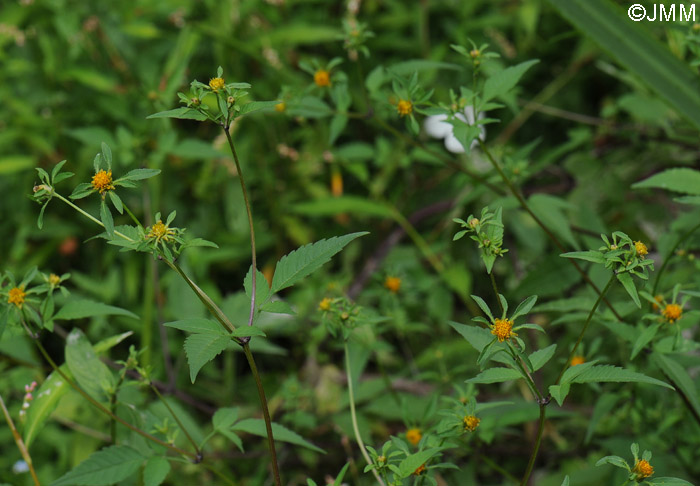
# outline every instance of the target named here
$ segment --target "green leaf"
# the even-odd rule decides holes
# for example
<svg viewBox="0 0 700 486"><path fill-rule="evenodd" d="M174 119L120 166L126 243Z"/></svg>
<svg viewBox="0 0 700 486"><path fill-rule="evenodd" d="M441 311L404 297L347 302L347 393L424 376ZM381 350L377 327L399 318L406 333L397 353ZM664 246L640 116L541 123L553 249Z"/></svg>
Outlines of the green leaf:
<svg viewBox="0 0 700 486"><path fill-rule="evenodd" d="M638 308L641 308L641 303L637 291L636 287L634 283L630 274L626 272L622 273L619 273L616 275L618 280L619 280Z"/></svg>
<svg viewBox="0 0 700 486"><path fill-rule="evenodd" d="M123 333L106 338L98 342L93 345L93 349L95 353L100 354L105 352L120 343L125 339L129 337L135 333L132 331L128 331Z"/></svg>
<svg viewBox="0 0 700 486"><path fill-rule="evenodd" d="M579 251L564 253L559 256L567 258L578 259L588 261L596 263L602 263L604 264L606 260L601 252L593 251Z"/></svg>
<svg viewBox="0 0 700 486"><path fill-rule="evenodd" d="M166 323L163 326L179 329L188 332L193 333L214 335L217 336L228 335L227 331L223 329L220 323L209 319L201 318L190 318Z"/></svg>
<svg viewBox="0 0 700 486"><path fill-rule="evenodd" d="M533 372L538 370L551 359L555 352L557 345L553 344L545 348L534 352L528 357L533 367Z"/></svg>
<svg viewBox="0 0 700 486"><path fill-rule="evenodd" d="M566 383L559 385L551 385L549 388L549 392L551 396L555 399L560 406L562 406L564 401L570 390L570 384Z"/></svg>
<svg viewBox="0 0 700 486"><path fill-rule="evenodd" d="M78 384L87 393L92 397L99 401L105 401L109 398L108 390L113 390L117 384L113 374L105 364L99 359L92 346L81 330L76 328L68 336L66 340L65 355L65 363Z"/></svg>
<svg viewBox="0 0 700 486"><path fill-rule="evenodd" d="M71 387L64 378L56 372L52 372L49 376L41 385L34 394L35 397L27 411L23 432L25 445L29 448L46 421L51 414L56 408L60 400ZM71 374L66 365L62 365L59 369L63 372L70 378L72 378Z"/></svg>
<svg viewBox="0 0 700 486"><path fill-rule="evenodd" d="M113 191L109 191L109 195L112 202L115 207L116 210L121 214L123 214L123 204L119 196Z"/></svg>
<svg viewBox="0 0 700 486"><path fill-rule="evenodd" d="M695 72L673 54L670 50L636 22L630 20L623 10L608 0L550 0L551 4L571 23L590 37L607 51L626 68L635 74L679 112L700 129L700 82Z"/></svg>
<svg viewBox="0 0 700 486"><path fill-rule="evenodd" d="M605 464L609 464L625 469L629 470L629 467L626 461L622 458L618 456L605 456L596 462L596 466L604 465Z"/></svg>
<svg viewBox="0 0 700 486"><path fill-rule="evenodd" d="M226 336L207 334L192 334L185 340L184 347L190 369L190 377L193 384L199 371L207 362L212 360L225 349L227 348L231 340L230 336Z"/></svg>
<svg viewBox="0 0 700 486"><path fill-rule="evenodd" d="M441 448L430 448L410 455L401 461L398 467L400 477L403 478L409 477L415 470L441 451Z"/></svg>
<svg viewBox="0 0 700 486"><path fill-rule="evenodd" d="M144 461L144 454L126 445L119 445L104 448L92 454L75 468L56 481L52 482L50 486L107 486L123 480L136 472Z"/></svg>
<svg viewBox="0 0 700 486"><path fill-rule="evenodd" d="M561 485L562 486L569 486L570 484L569 476L567 475L566 475Z"/></svg>
<svg viewBox="0 0 700 486"><path fill-rule="evenodd" d="M604 382L630 382L651 384L664 387L673 390L674 388L663 381L649 377L643 374L618 367L610 365L598 365L589 367L574 377L567 379L566 372L562 379L562 383L581 383ZM568 369L567 372L584 366L589 363L585 363Z"/></svg>
<svg viewBox="0 0 700 486"><path fill-rule="evenodd" d="M494 318L489 307L484 300L480 297L475 295L471 295L472 298L491 321L494 321Z"/></svg>
<svg viewBox="0 0 700 486"><path fill-rule="evenodd" d="M682 479L669 477L658 477L660 478L655 478L647 480L650 483L655 486L695 486L689 482Z"/></svg>
<svg viewBox="0 0 700 486"><path fill-rule="evenodd" d="M635 343L631 354L630 359L634 359L637 355L654 337L662 324L656 323L645 328L643 332L639 333L638 337Z"/></svg>
<svg viewBox="0 0 700 486"><path fill-rule="evenodd" d="M256 308L258 308L267 302L270 296L270 288L268 282L263 273L259 269L256 272ZM244 282L244 288L249 300L252 299L252 265L251 265L248 272L245 277Z"/></svg>
<svg viewBox="0 0 700 486"><path fill-rule="evenodd" d="M277 100L275 101L256 101L250 102L242 106L240 111L238 114L239 117L244 116L257 111L265 109L272 109L281 102Z"/></svg>
<svg viewBox="0 0 700 486"><path fill-rule="evenodd" d="M654 351L651 356L652 360L675 384L684 397L693 409L696 414L700 415L700 398L697 389L693 380L684 367L671 357Z"/></svg>
<svg viewBox="0 0 700 486"><path fill-rule="evenodd" d="M157 486L161 485L169 473L171 468L170 464L166 458L161 456L153 456L148 459L144 468L143 475L143 486Z"/></svg>
<svg viewBox="0 0 700 486"><path fill-rule="evenodd" d="M319 268L331 259L331 257L343 249L348 243L361 236L368 234L367 232L359 232L339 237L335 237L304 246L283 257L277 264L275 270L271 289L271 293L276 293L283 289L293 285Z"/></svg>
<svg viewBox="0 0 700 486"><path fill-rule="evenodd" d="M101 142L101 149L102 155L108 166L109 167L111 167L112 161L112 153L110 148L105 142Z"/></svg>
<svg viewBox="0 0 700 486"><path fill-rule="evenodd" d="M137 315L127 310L117 307L98 302L82 299L74 299L69 301L55 314L54 319L63 320L70 320L109 315L120 315L138 319Z"/></svg>
<svg viewBox="0 0 700 486"><path fill-rule="evenodd" d="M513 369L500 367L486 369L475 377L464 381L467 383L478 383L483 384L498 383L523 378L522 374L518 371Z"/></svg>
<svg viewBox="0 0 700 486"><path fill-rule="evenodd" d="M110 238L114 238L114 224L113 219L105 200L103 198L100 205L100 218L105 228L106 233Z"/></svg>
<svg viewBox="0 0 700 486"><path fill-rule="evenodd" d="M212 423L214 428L218 430L223 430L230 429L236 421L238 417L239 412L237 407L224 407L217 410L214 414L212 418Z"/></svg>
<svg viewBox="0 0 700 486"><path fill-rule="evenodd" d="M265 312L283 314L295 315L296 313L286 301L280 300L268 302L262 306L260 310Z"/></svg>
<svg viewBox="0 0 700 486"><path fill-rule="evenodd" d="M130 171L116 181L129 180L134 181L139 180L143 180L151 178L161 173L161 169L154 169L141 168L137 169L134 169Z"/></svg>
<svg viewBox="0 0 700 486"><path fill-rule="evenodd" d="M329 128L329 137L328 144L332 146L345 128L348 122L348 118L347 115L341 114L336 114L332 119Z"/></svg>
<svg viewBox="0 0 700 486"><path fill-rule="evenodd" d="M509 67L495 74L487 79L484 85L483 94L483 103L503 95L515 87L520 79L528 69L540 61L537 60L531 60L519 64L515 66Z"/></svg>
<svg viewBox="0 0 700 486"><path fill-rule="evenodd" d="M672 168L656 174L640 182L633 184L632 188L636 189L645 188L659 188L671 191L695 196L700 195L700 171L689 168Z"/></svg>
<svg viewBox="0 0 700 486"><path fill-rule="evenodd" d="M201 121L207 120L206 116L198 111L197 110L185 107L174 109L156 113L148 116L146 119L164 118L191 119Z"/></svg>
<svg viewBox="0 0 700 486"><path fill-rule="evenodd" d="M514 321L516 318L522 315L527 315L533 307L537 301L537 297L538 296L534 295L529 297L519 304L512 316L509 318Z"/></svg>
<svg viewBox="0 0 700 486"><path fill-rule="evenodd" d="M265 337L266 335L264 331L258 327L254 326L242 325L234 330L231 334L230 337L247 337L258 336Z"/></svg>
<svg viewBox="0 0 700 486"><path fill-rule="evenodd" d="M333 216L343 213L350 213L355 216L371 216L383 218L392 218L393 214L392 209L381 203L372 201L365 198L354 196L342 196L336 197L320 199L308 202L292 205L292 210L296 213L308 216Z"/></svg>
<svg viewBox="0 0 700 486"><path fill-rule="evenodd" d="M324 450L316 446L296 433L279 424L273 422L272 425L273 436L275 440L295 444L317 452L325 454ZM257 419L249 418L236 423L231 430L245 432L262 437L267 437L264 419Z"/></svg>

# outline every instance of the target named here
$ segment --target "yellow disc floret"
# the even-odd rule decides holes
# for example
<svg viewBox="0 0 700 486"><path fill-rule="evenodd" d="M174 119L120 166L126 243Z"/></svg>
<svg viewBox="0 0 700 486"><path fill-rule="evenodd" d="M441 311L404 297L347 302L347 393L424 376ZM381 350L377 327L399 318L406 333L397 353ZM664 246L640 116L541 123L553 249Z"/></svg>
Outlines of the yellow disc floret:
<svg viewBox="0 0 700 486"><path fill-rule="evenodd" d="M275 105L275 110L280 113L285 111L286 109L286 105L283 101Z"/></svg>
<svg viewBox="0 0 700 486"><path fill-rule="evenodd" d="M328 70L320 69L315 72L314 77L314 81L317 86L322 87L326 87L331 85L330 74Z"/></svg>
<svg viewBox="0 0 700 486"><path fill-rule="evenodd" d="M8 294L8 303L16 305L19 308L21 308L23 303L25 302L26 292L24 292L24 286L19 286L21 287L16 287L11 289Z"/></svg>
<svg viewBox="0 0 700 486"><path fill-rule="evenodd" d="M386 288L395 294L400 290L401 284L401 280L399 277L387 276L384 283L385 288Z"/></svg>
<svg viewBox="0 0 700 486"><path fill-rule="evenodd" d="M572 357L570 365L571 364L572 367L575 366L585 363L585 359L583 356L579 355Z"/></svg>
<svg viewBox="0 0 700 486"><path fill-rule="evenodd" d="M160 220L152 226L151 226L147 235L146 234L147 239L155 239L157 243L161 241L168 242L171 236L175 234L175 231L167 226Z"/></svg>
<svg viewBox="0 0 700 486"><path fill-rule="evenodd" d="M409 115L412 113L413 109L413 105L411 101L410 100L406 100L400 99L397 105L397 110L400 116L404 116Z"/></svg>
<svg viewBox="0 0 700 486"><path fill-rule="evenodd" d="M649 477L654 474L654 469L651 465L647 460L641 459L643 460L637 460L634 467L632 472L637 475L635 479L638 481Z"/></svg>
<svg viewBox="0 0 700 486"><path fill-rule="evenodd" d="M682 309L680 305L674 303L666 305L666 306L662 312L663 317L670 323L674 323L682 317Z"/></svg>
<svg viewBox="0 0 700 486"><path fill-rule="evenodd" d="M329 311L331 308L331 299L327 297L320 302L318 308L323 311Z"/></svg>
<svg viewBox="0 0 700 486"><path fill-rule="evenodd" d="M494 323L491 330L491 334L495 335L498 338L499 342L502 342L513 337L518 335L512 331L513 321L506 319L495 319Z"/></svg>
<svg viewBox="0 0 700 486"><path fill-rule="evenodd" d="M114 186L112 183L112 171L99 170L93 177L91 183L92 187L101 194L103 194L109 190L114 190Z"/></svg>
<svg viewBox="0 0 700 486"><path fill-rule="evenodd" d="M418 476L425 472L426 471L426 467L425 464L423 464L417 468L412 474L416 476Z"/></svg>
<svg viewBox="0 0 700 486"><path fill-rule="evenodd" d="M223 89L225 85L225 81L224 79L220 77L215 77L217 78L210 79L209 84L210 88L215 92L217 92L222 89Z"/></svg>
<svg viewBox="0 0 700 486"><path fill-rule="evenodd" d="M648 250L645 244L640 241L635 241L634 244L636 252L639 257L643 258L648 254Z"/></svg>
<svg viewBox="0 0 700 486"><path fill-rule="evenodd" d="M60 276L58 276L58 275L51 273L48 279L49 284L53 287L55 287L59 285L61 280Z"/></svg>
<svg viewBox="0 0 700 486"><path fill-rule="evenodd" d="M412 428L406 431L406 438L411 444L416 445L419 443L422 438L422 433L420 429L416 428Z"/></svg>
<svg viewBox="0 0 700 486"><path fill-rule="evenodd" d="M466 431L473 432L479 426L480 420L480 419L473 415L468 415L470 416L466 416L463 418L463 422L464 430Z"/></svg>

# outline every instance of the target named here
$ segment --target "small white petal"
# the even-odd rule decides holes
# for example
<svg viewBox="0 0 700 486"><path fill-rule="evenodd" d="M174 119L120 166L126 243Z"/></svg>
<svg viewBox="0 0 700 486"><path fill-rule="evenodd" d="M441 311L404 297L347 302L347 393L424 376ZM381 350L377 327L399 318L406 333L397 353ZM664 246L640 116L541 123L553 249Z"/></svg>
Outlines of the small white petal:
<svg viewBox="0 0 700 486"><path fill-rule="evenodd" d="M433 138L443 138L447 136L452 133L452 127L449 123L442 121L447 119L447 115L439 115L429 116L425 119L424 124L424 128L427 134Z"/></svg>
<svg viewBox="0 0 700 486"><path fill-rule="evenodd" d="M449 152L454 153L464 153L465 149L455 136L451 134L445 138L444 143L445 147Z"/></svg>

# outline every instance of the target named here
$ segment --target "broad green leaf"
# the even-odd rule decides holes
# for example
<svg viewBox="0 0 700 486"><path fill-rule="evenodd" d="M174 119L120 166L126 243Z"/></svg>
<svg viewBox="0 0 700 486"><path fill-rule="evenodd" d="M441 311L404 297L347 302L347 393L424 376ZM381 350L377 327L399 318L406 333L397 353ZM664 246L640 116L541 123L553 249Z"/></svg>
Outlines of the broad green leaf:
<svg viewBox="0 0 700 486"><path fill-rule="evenodd" d="M353 196L342 196L338 197L326 198L303 203L296 204L291 208L296 213L309 216L333 216L343 213L350 213L359 216L373 216L383 218L392 218L394 214L390 208L381 203L375 202L361 197Z"/></svg>
<svg viewBox="0 0 700 486"><path fill-rule="evenodd" d="M229 429L236 421L238 417L239 413L239 409L236 407L224 407L217 410L214 414L212 418L212 423L214 428L218 430L222 430Z"/></svg>
<svg viewBox="0 0 700 486"><path fill-rule="evenodd" d="M319 268L331 259L331 257L340 251L349 243L353 240L361 236L368 234L367 232L359 232L339 237L334 237L326 240L322 240L312 244L305 245L283 257L277 264L275 270L271 289L271 293L276 293L283 289L293 285Z"/></svg>
<svg viewBox="0 0 700 486"><path fill-rule="evenodd" d="M109 191L109 196L116 210L121 214L123 214L123 204L120 197L113 191Z"/></svg>
<svg viewBox="0 0 700 486"><path fill-rule="evenodd" d="M613 382L623 382L646 383L664 387L673 390L674 388L663 381L652 378L640 373L610 365L599 365L590 367L566 382L573 383ZM585 363L569 369L575 369L588 363Z"/></svg>
<svg viewBox="0 0 700 486"><path fill-rule="evenodd" d="M258 327L254 326L242 325L234 330L230 335L232 337L245 337L260 336L265 337L266 335L264 331Z"/></svg>
<svg viewBox="0 0 700 486"><path fill-rule="evenodd" d="M104 226L106 232L109 237L112 238L114 237L114 222L111 213L108 208L105 200L102 198L100 205L100 218Z"/></svg>
<svg viewBox="0 0 700 486"><path fill-rule="evenodd" d="M618 456L605 456L596 462L596 466L607 464L613 465L624 469L628 469L627 462L622 458Z"/></svg>
<svg viewBox="0 0 700 486"><path fill-rule="evenodd" d="M533 372L538 370L551 359L555 352L557 345L553 344L543 349L538 350L529 355L529 359L533 367Z"/></svg>
<svg viewBox="0 0 700 486"><path fill-rule="evenodd" d="M219 336L225 336L229 334L224 330L220 323L209 319L201 318L191 318L164 323L164 326L179 329L186 332Z"/></svg>
<svg viewBox="0 0 700 486"><path fill-rule="evenodd" d="M561 485L562 486L569 486L570 484L569 477L567 474L564 479Z"/></svg>
<svg viewBox="0 0 700 486"><path fill-rule="evenodd" d="M665 355L658 352L653 352L651 356L653 362L678 386L679 390L693 409L694 409L696 414L700 415L700 396L693 380L684 367L668 355Z"/></svg>
<svg viewBox="0 0 700 486"><path fill-rule="evenodd" d="M329 136L328 145L332 146L345 128L348 122L348 116L344 114L336 114L332 119L329 128Z"/></svg>
<svg viewBox="0 0 700 486"><path fill-rule="evenodd" d="M562 406L564 401L570 390L570 384L565 383L560 385L551 385L549 388L549 392L551 396L555 399L560 406Z"/></svg>
<svg viewBox="0 0 700 486"><path fill-rule="evenodd" d="M152 456L147 461L143 471L143 486L157 486L161 485L169 473L171 468L169 461L165 457L159 456Z"/></svg>
<svg viewBox="0 0 700 486"><path fill-rule="evenodd" d="M410 60L399 62L388 67L387 70L400 76L410 76L416 72L441 69L460 71L464 68L458 64L422 59L410 59Z"/></svg>
<svg viewBox="0 0 700 486"><path fill-rule="evenodd" d="M480 308L491 321L494 321L494 318L489 307L484 300L480 297L475 295L471 295L472 298L477 304Z"/></svg>
<svg viewBox="0 0 700 486"><path fill-rule="evenodd" d="M112 153L110 148L105 142L101 142L101 149L102 155L108 166L111 166L112 162Z"/></svg>
<svg viewBox="0 0 700 486"><path fill-rule="evenodd" d="M80 387L93 398L100 401L105 401L109 398L108 394L108 390L114 390L116 383L114 376L107 366L99 359L92 346L80 329L73 329L66 339L65 358L66 365Z"/></svg>
<svg viewBox="0 0 700 486"><path fill-rule="evenodd" d="M272 313L285 314L294 315L296 314L292 307L285 301L281 300L271 301L262 306L261 311Z"/></svg>
<svg viewBox="0 0 700 486"><path fill-rule="evenodd" d="M645 328L639 335L633 347L630 359L634 359L637 355L654 337L659 329L661 325L660 323L655 323Z"/></svg>
<svg viewBox="0 0 700 486"><path fill-rule="evenodd" d="M68 301L55 315L53 319L64 320L69 320L110 315L120 315L138 319L138 316L127 310L97 302L81 299L76 299Z"/></svg>
<svg viewBox="0 0 700 486"><path fill-rule="evenodd" d="M133 169L126 174L117 180L131 180L131 181L148 179L158 175L161 173L161 169L154 169L141 168L137 169Z"/></svg>
<svg viewBox="0 0 700 486"><path fill-rule="evenodd" d="M196 110L185 107L175 109L169 110L150 115L145 119L166 118L191 119L201 121L207 120L207 117L201 113Z"/></svg>
<svg viewBox="0 0 700 486"><path fill-rule="evenodd" d="M671 191L695 196L700 195L700 171L689 168L672 168L656 174L640 182L633 184L632 188L636 189L645 188L659 188Z"/></svg>
<svg viewBox="0 0 700 486"><path fill-rule="evenodd" d="M60 400L71 387L62 376L56 372L52 372L49 376L41 385L34 394L34 399L31 403L26 415L26 420L23 431L25 446L29 448L46 421L51 414L56 408ZM65 364L59 368L70 378L73 377Z"/></svg>
<svg viewBox="0 0 700 486"><path fill-rule="evenodd" d="M301 446L314 451L325 454L324 450L314 445L296 433L277 423L272 423L273 436L275 440L286 442ZM251 418L240 421L234 424L231 430L245 432L262 437L267 437L264 419L255 419Z"/></svg>
<svg viewBox="0 0 700 486"><path fill-rule="evenodd" d="M103 339L93 345L93 350L98 354L104 353L115 346L120 343L127 338L135 333L132 331L128 331L123 333Z"/></svg>
<svg viewBox="0 0 700 486"><path fill-rule="evenodd" d="M262 305L267 302L270 296L270 288L268 282L263 273L259 269L256 272L256 308L258 308ZM248 299L252 299L252 266L250 266L244 280L244 288Z"/></svg>
<svg viewBox="0 0 700 486"><path fill-rule="evenodd" d="M144 460L144 454L126 445L119 445L104 448L92 454L75 468L56 481L52 482L50 486L107 486L123 480L138 471Z"/></svg>
<svg viewBox="0 0 700 486"><path fill-rule="evenodd" d="M519 304L515 311L510 318L513 321L518 317L522 315L527 315L533 307L537 301L537 297L538 296L534 295L529 297Z"/></svg>
<svg viewBox="0 0 700 486"><path fill-rule="evenodd" d="M464 381L470 383L479 383L483 384L498 383L507 381L516 380L523 377L519 371L513 369L500 367L486 369L475 377Z"/></svg>
<svg viewBox="0 0 700 486"><path fill-rule="evenodd" d="M638 295L637 290L630 273L625 272L623 273L619 273L616 275L618 280L619 280L638 308L641 308L641 303Z"/></svg>
<svg viewBox="0 0 700 486"><path fill-rule="evenodd" d="M261 110L266 109L271 109L281 102L277 100L278 101L254 101L246 104L242 106L238 116L244 116L251 113Z"/></svg>
<svg viewBox="0 0 700 486"><path fill-rule="evenodd" d="M441 451L441 448L433 448L425 450L410 455L401 461L398 467L400 477L403 478L409 477L414 471Z"/></svg>
<svg viewBox="0 0 700 486"><path fill-rule="evenodd" d="M670 477L660 477L646 480L650 483L655 486L695 486L694 484L689 482L682 479Z"/></svg>
<svg viewBox="0 0 700 486"><path fill-rule="evenodd" d="M565 253L559 256L567 258L578 259L588 261L596 263L605 263L605 259L602 253L595 251L577 251Z"/></svg>
<svg viewBox="0 0 700 486"><path fill-rule="evenodd" d="M207 362L212 360L225 349L226 349L231 341L231 337L227 336L208 334L192 334L185 340L184 347L190 369L190 377L193 384L199 371Z"/></svg>
<svg viewBox="0 0 700 486"><path fill-rule="evenodd" d="M515 87L520 79L530 67L539 62L538 60L531 60L519 64L515 66L509 67L489 77L484 84L483 95L483 101L486 102L503 95Z"/></svg>
<svg viewBox="0 0 700 486"><path fill-rule="evenodd" d="M696 73L685 63L672 54L670 50L636 22L630 20L624 11L628 6L618 7L608 0L550 0L551 4L571 23L590 37L613 56L621 64L641 79L680 113L693 123L696 127L700 129L700 81Z"/></svg>

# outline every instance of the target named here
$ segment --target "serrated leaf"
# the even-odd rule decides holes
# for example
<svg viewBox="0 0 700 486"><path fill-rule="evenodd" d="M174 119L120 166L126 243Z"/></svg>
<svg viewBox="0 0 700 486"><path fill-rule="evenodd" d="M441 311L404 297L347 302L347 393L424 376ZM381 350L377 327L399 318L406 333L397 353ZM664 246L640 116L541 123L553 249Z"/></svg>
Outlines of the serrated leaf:
<svg viewBox="0 0 700 486"><path fill-rule="evenodd" d="M325 454L325 451L306 440L295 432L279 424L273 422L271 425L274 439L279 441L286 442L301 446L314 451ZM231 430L245 432L262 437L267 437L265 423L263 419L257 419L252 418L243 420L234 424Z"/></svg>
<svg viewBox="0 0 700 486"><path fill-rule="evenodd" d="M25 445L28 449L50 415L56 408L60 400L71 387L62 376L56 372L52 372L49 376L41 385L34 394L34 399L31 403L26 415L26 419L23 432ZM65 364L58 368L70 378L73 377Z"/></svg>
<svg viewBox="0 0 700 486"><path fill-rule="evenodd" d="M530 60L507 68L489 77L485 82L482 96L483 102L486 102L503 95L515 87L520 79L528 69L538 62L538 60Z"/></svg>
<svg viewBox="0 0 700 486"><path fill-rule="evenodd" d="M229 335L218 322L209 319L201 318L190 318L166 323L163 326L179 329L186 332L213 335Z"/></svg>
<svg viewBox="0 0 700 486"><path fill-rule="evenodd" d="M258 327L254 326L243 325L235 329L230 335L232 337L249 337L258 336L265 337L266 335L264 331Z"/></svg>
<svg viewBox="0 0 700 486"><path fill-rule="evenodd" d="M190 369L190 377L193 384L199 371L206 363L212 360L225 349L227 348L231 340L230 336L226 336L207 334L192 334L185 340L184 347Z"/></svg>
<svg viewBox="0 0 700 486"><path fill-rule="evenodd" d="M656 174L640 182L633 184L632 188L636 189L645 188L659 188L671 191L695 196L700 195L700 171L689 168L672 168Z"/></svg>
<svg viewBox="0 0 700 486"><path fill-rule="evenodd" d="M277 100L275 101L256 101L250 102L242 106L238 116L244 116L257 111L265 109L269 110L275 107L275 106L281 102Z"/></svg>
<svg viewBox="0 0 700 486"><path fill-rule="evenodd" d="M360 232L338 237L334 237L326 240L322 240L312 244L305 245L285 256L277 263L270 292L273 294L278 292L293 285L319 268L331 259L331 257L343 249L348 243L361 236L368 234L367 232Z"/></svg>
<svg viewBox="0 0 700 486"><path fill-rule="evenodd" d="M59 479L51 483L51 486L107 486L123 480L136 472L144 461L144 457L142 453L128 446L119 445L107 447L92 454L75 468Z"/></svg>
<svg viewBox="0 0 700 486"><path fill-rule="evenodd" d="M555 352L557 345L553 344L545 348L534 352L530 354L529 359L531 363L533 368L532 370L533 372L538 370L551 359Z"/></svg>
<svg viewBox="0 0 700 486"><path fill-rule="evenodd" d="M127 310L117 307L101 303L83 299L75 299L69 301L55 314L54 319L63 320L69 320L110 315L120 315L138 319L137 315Z"/></svg>
<svg viewBox="0 0 700 486"><path fill-rule="evenodd" d="M562 406L564 401L570 390L570 384L566 383L559 385L551 385L549 388L549 392L551 396L555 399L560 406Z"/></svg>
<svg viewBox="0 0 700 486"><path fill-rule="evenodd" d="M92 346L80 329L73 329L66 339L65 356L65 363L76 381L81 388L92 397L99 401L106 401L108 398L107 390L114 389L116 382L114 376L107 366L98 358Z"/></svg>
<svg viewBox="0 0 700 486"><path fill-rule="evenodd" d="M225 430L230 428L236 421L238 417L239 413L239 409L236 407L224 407L217 410L214 414L212 418L212 423L214 428L218 430Z"/></svg>
<svg viewBox="0 0 700 486"><path fill-rule="evenodd" d="M169 461L165 457L159 456L153 456L148 459L143 471L143 486L160 486L163 482L169 473L171 468Z"/></svg>
<svg viewBox="0 0 700 486"><path fill-rule="evenodd" d="M146 119L166 118L189 119L203 121L207 119L207 117L198 111L190 108L184 107L179 108L156 113L148 116Z"/></svg>
<svg viewBox="0 0 700 486"><path fill-rule="evenodd" d="M268 302L262 306L261 311L272 313L295 315L296 313L290 305L285 301L281 300L277 300Z"/></svg>
<svg viewBox="0 0 700 486"><path fill-rule="evenodd" d="M271 294L268 282L263 273L259 269L256 272L256 308L258 308L262 305L267 302ZM251 265L244 279L244 288L249 300L252 299L252 267Z"/></svg>
<svg viewBox="0 0 700 486"><path fill-rule="evenodd" d="M673 390L674 388L663 381L649 377L643 374L618 367L610 365L596 365L586 369L581 373L568 380L569 383L615 382L630 382L651 384L668 388ZM581 366L585 366L587 363L570 368L575 369Z"/></svg>
<svg viewBox="0 0 700 486"><path fill-rule="evenodd" d="M132 181L149 179L161 173L161 169L154 169L141 168L137 169L133 169L126 174L117 180L119 181L128 180Z"/></svg>
<svg viewBox="0 0 700 486"><path fill-rule="evenodd" d="M622 273L619 273L616 275L618 279L632 299L638 308L641 308L641 303L637 291L636 287L630 274L626 272Z"/></svg>
<svg viewBox="0 0 700 486"><path fill-rule="evenodd" d="M399 477L404 478L409 477L414 471L441 451L441 448L433 448L425 450L410 455L401 461L398 467L399 473Z"/></svg>
<svg viewBox="0 0 700 486"><path fill-rule="evenodd" d="M596 263L605 263L605 258L601 252L593 251L583 251L569 252L559 255L562 257L568 258L577 259L588 261Z"/></svg>
<svg viewBox="0 0 700 486"><path fill-rule="evenodd" d="M519 371L513 369L500 367L490 368L483 371L473 378L464 381L467 383L479 383L484 384L497 383L519 379L523 377Z"/></svg>

